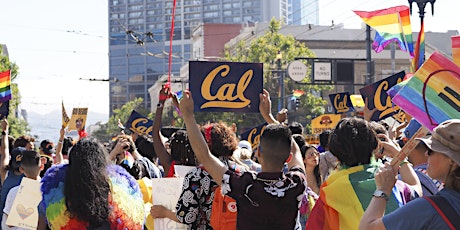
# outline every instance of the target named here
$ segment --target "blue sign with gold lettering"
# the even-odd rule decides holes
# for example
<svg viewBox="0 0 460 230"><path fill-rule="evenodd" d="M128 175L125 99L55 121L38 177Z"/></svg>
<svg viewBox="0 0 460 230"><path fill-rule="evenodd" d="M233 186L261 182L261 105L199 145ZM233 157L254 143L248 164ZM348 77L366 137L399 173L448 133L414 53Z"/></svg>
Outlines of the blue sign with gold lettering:
<svg viewBox="0 0 460 230"><path fill-rule="evenodd" d="M340 114L350 112L355 110L351 100L349 92L342 92L344 93L330 94L329 95L330 100L335 112L335 114Z"/></svg>
<svg viewBox="0 0 460 230"><path fill-rule="evenodd" d="M259 113L259 95L263 89L263 63L215 62L189 61L189 84L195 105L195 111L208 112L250 112Z"/></svg>
<svg viewBox="0 0 460 230"><path fill-rule="evenodd" d="M371 110L376 109L371 118L372 121L378 121L383 119L392 115L400 112L399 106L393 104L391 97L387 93L388 90L395 85L403 81L406 72L402 71L365 87L360 89L360 92L364 100L368 97L368 109Z"/></svg>
<svg viewBox="0 0 460 230"><path fill-rule="evenodd" d="M134 110L133 110L127 122L126 123L125 128L131 130L131 131L139 134L152 136L153 122L153 121L143 116Z"/></svg>
<svg viewBox="0 0 460 230"><path fill-rule="evenodd" d="M267 124L268 123L264 123L260 125L259 125L249 129L249 130L242 133L241 134L241 140L246 140L251 143L251 146L253 150L256 149L260 142L260 137Z"/></svg>

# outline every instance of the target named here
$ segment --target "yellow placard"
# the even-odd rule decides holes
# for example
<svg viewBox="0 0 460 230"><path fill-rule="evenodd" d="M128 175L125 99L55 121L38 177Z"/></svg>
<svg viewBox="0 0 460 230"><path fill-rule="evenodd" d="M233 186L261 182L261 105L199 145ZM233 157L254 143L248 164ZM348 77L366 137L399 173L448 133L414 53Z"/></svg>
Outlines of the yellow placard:
<svg viewBox="0 0 460 230"><path fill-rule="evenodd" d="M354 95L350 95L350 98L353 106L356 107L364 107L365 105L365 103L361 95L360 95L352 94Z"/></svg>
<svg viewBox="0 0 460 230"><path fill-rule="evenodd" d="M88 108L74 108L72 112L71 118L68 125L69 125L68 130L75 130L80 131L85 129L86 120L87 116Z"/></svg>
<svg viewBox="0 0 460 230"><path fill-rule="evenodd" d="M26 229L37 229L38 217L38 205L41 200L40 182L36 180L29 179L24 177L22 180L13 203L10 210L6 224L9 226L15 226Z"/></svg>
<svg viewBox="0 0 460 230"><path fill-rule="evenodd" d="M311 121L312 133L313 134L319 134L328 129L333 129L340 120L342 115L338 114L324 114L315 118Z"/></svg>

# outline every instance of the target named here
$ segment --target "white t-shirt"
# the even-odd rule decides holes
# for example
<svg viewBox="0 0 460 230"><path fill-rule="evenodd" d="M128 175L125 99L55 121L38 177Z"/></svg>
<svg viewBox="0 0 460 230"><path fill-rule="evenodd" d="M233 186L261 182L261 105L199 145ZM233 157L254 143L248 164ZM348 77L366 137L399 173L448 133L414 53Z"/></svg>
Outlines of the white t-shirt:
<svg viewBox="0 0 460 230"><path fill-rule="evenodd" d="M27 230L28 229L12 226L13 227L8 227L8 225L6 225L8 214L9 214L16 196L19 189L19 186L18 186L11 188L10 191L9 191L5 202L5 206L3 210L3 217L2 221L1 226L3 230L23 230L23 229Z"/></svg>

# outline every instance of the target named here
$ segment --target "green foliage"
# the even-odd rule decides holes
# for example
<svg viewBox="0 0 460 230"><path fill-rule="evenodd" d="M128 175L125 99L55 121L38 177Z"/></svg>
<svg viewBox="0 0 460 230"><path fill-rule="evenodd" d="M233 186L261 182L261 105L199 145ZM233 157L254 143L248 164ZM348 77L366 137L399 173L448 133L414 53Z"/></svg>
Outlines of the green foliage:
<svg viewBox="0 0 460 230"><path fill-rule="evenodd" d="M306 93L300 97L300 108L295 112L290 113L290 121L296 120L306 125L308 115L323 114L326 101L321 98L320 92L324 90L330 90L332 86L307 85L297 84L284 73L289 63L293 61L297 57L315 57L314 53L303 44L298 41L291 35L284 35L279 33L281 26L281 22L274 19L272 19L265 34L253 40L248 45L243 41L239 42L236 47L236 51L226 48L225 53L225 59L229 61L240 62L252 62L263 63L264 67L264 88L268 90L272 99L272 106L274 115L278 112L278 94L280 82L280 75L284 74L285 98L285 107L294 90L301 90ZM252 114L235 114L234 116L230 116L230 120L232 120L242 127L251 127L264 122ZM212 114L206 114L199 118L205 119L209 117L214 118ZM311 82L310 78L305 78L301 83L307 83ZM222 120L226 119L226 115L222 115Z"/></svg>
<svg viewBox="0 0 460 230"><path fill-rule="evenodd" d="M9 134L16 138L21 135L28 134L30 131L27 121L20 119L16 116L17 110L19 104L21 99L20 97L19 90L16 84L13 83L11 84L12 98L10 101L10 109L8 117L9 127ZM4 52L2 46L0 46L0 72L3 72L9 70L11 71L11 80L13 81L17 76L19 72L19 67L13 62L11 62Z"/></svg>
<svg viewBox="0 0 460 230"><path fill-rule="evenodd" d="M113 115L109 117L109 121L105 124L100 124L101 128L93 133L92 136L94 136L100 140L105 141L110 140L112 136L119 134L120 131L118 127L118 120L120 120L124 126L125 124L131 114L132 111L135 110L142 115L148 117L152 117L144 107L142 107L143 102L143 98L136 98L134 101L130 101L125 104L120 108L113 111Z"/></svg>

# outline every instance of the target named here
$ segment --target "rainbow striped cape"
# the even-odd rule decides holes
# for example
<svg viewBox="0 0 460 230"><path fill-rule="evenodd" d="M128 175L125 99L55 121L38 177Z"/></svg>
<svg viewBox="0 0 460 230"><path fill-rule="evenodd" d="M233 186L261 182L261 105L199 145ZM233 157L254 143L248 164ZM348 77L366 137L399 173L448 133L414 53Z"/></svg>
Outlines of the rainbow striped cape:
<svg viewBox="0 0 460 230"><path fill-rule="evenodd" d="M397 42L401 50L409 53L412 58L414 55L414 47L411 27L409 7L407 6L397 6L389 8L373 11L354 11L365 23L376 30L376 35L372 46L376 53L383 51L386 46L393 41Z"/></svg>
<svg viewBox="0 0 460 230"><path fill-rule="evenodd" d="M375 163L373 164L356 166L338 171L332 173L325 182L321 185L319 198L308 219L306 227L309 229L319 230L326 229L340 229L344 230L353 229L358 229L359 223L363 214L369 203L376 188L374 178L374 174L379 166ZM386 214L405 204L411 197L411 190L405 183L398 181L394 188L386 207Z"/></svg>
<svg viewBox="0 0 460 230"><path fill-rule="evenodd" d="M109 176L109 183L111 187L111 193L109 196L109 205L111 209L108 219L111 229L142 229L144 222L144 205L142 195L138 184L135 179L122 168L116 165L111 165L106 168ZM51 229L86 229L89 225L89 223L70 217L67 211L64 194L64 187L65 177L67 170L68 164L55 166L49 169L42 180L42 200L39 209L42 215L46 214L47 220Z"/></svg>

